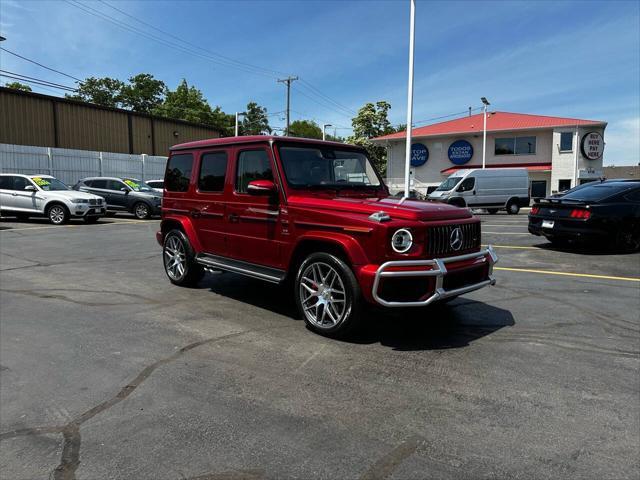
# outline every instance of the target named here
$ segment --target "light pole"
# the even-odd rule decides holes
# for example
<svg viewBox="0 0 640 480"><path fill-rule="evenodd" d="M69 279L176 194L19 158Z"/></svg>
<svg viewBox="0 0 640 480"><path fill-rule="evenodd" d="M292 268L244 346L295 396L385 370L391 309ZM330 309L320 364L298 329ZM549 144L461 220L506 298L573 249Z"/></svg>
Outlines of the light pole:
<svg viewBox="0 0 640 480"><path fill-rule="evenodd" d="M322 133L322 140L325 141L326 139L326 128L334 125L330 124L323 124Z"/></svg>
<svg viewBox="0 0 640 480"><path fill-rule="evenodd" d="M484 116L483 139L483 148L482 165L482 169L485 169L486 161L486 141L487 119L487 108L490 104L486 97L481 97L481 100L484 106L483 111L484 109Z"/></svg>
<svg viewBox="0 0 640 480"><path fill-rule="evenodd" d="M245 112L236 112L235 115L235 135L236 137L239 136L239 117L240 115L244 115L247 113Z"/></svg>
<svg viewBox="0 0 640 480"><path fill-rule="evenodd" d="M415 0L410 0L410 27L409 50L408 92L407 101L407 125L406 138L405 161L405 184L403 201L410 197L410 174L411 154L412 132L413 85L414 81L414 54L415 20Z"/></svg>

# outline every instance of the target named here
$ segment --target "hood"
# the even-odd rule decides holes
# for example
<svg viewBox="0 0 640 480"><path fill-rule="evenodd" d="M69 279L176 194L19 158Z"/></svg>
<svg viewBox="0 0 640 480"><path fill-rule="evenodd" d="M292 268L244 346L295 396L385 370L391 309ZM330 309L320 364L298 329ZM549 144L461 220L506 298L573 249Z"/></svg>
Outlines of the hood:
<svg viewBox="0 0 640 480"><path fill-rule="evenodd" d="M453 190L446 191L440 190L435 190L429 194L427 198L440 198L444 196L448 196L453 193Z"/></svg>
<svg viewBox="0 0 640 480"><path fill-rule="evenodd" d="M72 199L97 199L103 197L85 192L73 190L60 190L58 191L44 191L48 196L52 196L56 195L67 198Z"/></svg>
<svg viewBox="0 0 640 480"><path fill-rule="evenodd" d="M326 198L302 196L290 196L287 203L292 207L321 210L340 211L368 215L382 211L386 213L393 219L399 219L423 221L430 220L464 219L472 217L471 213L465 209L446 204L414 200L406 200L400 204L400 198L393 197L381 198L362 198L344 197Z"/></svg>

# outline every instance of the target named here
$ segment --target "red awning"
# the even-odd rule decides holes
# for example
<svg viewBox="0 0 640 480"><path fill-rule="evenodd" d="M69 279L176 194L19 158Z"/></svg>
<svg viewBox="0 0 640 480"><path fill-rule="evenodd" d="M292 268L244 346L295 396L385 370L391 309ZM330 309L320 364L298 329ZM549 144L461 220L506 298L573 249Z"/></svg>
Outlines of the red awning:
<svg viewBox="0 0 640 480"><path fill-rule="evenodd" d="M552 167L551 163L536 164L526 163L520 164L513 164L491 165L487 165L485 169L506 168L524 168L528 171L551 171ZM466 169L480 169L483 167L480 165L463 165L459 166L454 166L440 171L442 174L447 175L451 174L459 170Z"/></svg>

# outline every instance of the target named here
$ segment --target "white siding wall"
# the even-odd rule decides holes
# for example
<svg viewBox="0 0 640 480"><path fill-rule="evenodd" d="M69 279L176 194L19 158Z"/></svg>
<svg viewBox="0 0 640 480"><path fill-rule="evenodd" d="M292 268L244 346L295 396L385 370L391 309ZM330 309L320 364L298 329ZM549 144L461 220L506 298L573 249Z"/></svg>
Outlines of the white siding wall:
<svg viewBox="0 0 640 480"><path fill-rule="evenodd" d="M559 181L563 179L571 180L571 187L575 186L574 182L575 172L575 153L577 148L579 178L598 178L602 173L602 168L604 156L598 160L589 160L583 157L580 148L580 143L584 135L589 132L599 132L604 138L604 128L582 127L578 128L578 137L576 143L575 131L575 127L571 128L559 128L554 130L553 135L551 189L553 193L559 191ZM560 152L560 140L561 132L571 132L574 134L572 152ZM586 171L590 169L594 172L590 174Z"/></svg>

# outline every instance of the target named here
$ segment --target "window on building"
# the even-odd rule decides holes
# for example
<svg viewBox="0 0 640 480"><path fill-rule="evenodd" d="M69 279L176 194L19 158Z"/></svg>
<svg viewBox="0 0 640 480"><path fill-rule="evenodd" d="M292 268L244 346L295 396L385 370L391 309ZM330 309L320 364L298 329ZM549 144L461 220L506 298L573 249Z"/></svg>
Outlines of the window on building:
<svg viewBox="0 0 640 480"><path fill-rule="evenodd" d="M495 155L521 155L536 154L536 136L523 136L521 137L515 137L495 138Z"/></svg>
<svg viewBox="0 0 640 480"><path fill-rule="evenodd" d="M190 181L193 162L193 156L190 154L178 154L171 157L168 162L165 177L165 187L167 191L181 192L185 192L188 190Z"/></svg>
<svg viewBox="0 0 640 480"><path fill-rule="evenodd" d="M257 150L253 151L245 151L241 152L238 158L236 189L237 193L246 193L248 184L252 181L257 180L273 180L273 176L269 158L265 150Z"/></svg>
<svg viewBox="0 0 640 480"><path fill-rule="evenodd" d="M562 192L570 189L571 187L571 180L569 179L560 179L558 185L558 191Z"/></svg>
<svg viewBox="0 0 640 480"><path fill-rule="evenodd" d="M203 192L222 192L224 188L228 158L226 152L214 152L210 153L207 153L202 156L198 184L198 189Z"/></svg>
<svg viewBox="0 0 640 480"><path fill-rule="evenodd" d="M560 151L563 152L571 152L573 149L573 132L561 132L560 137Z"/></svg>

